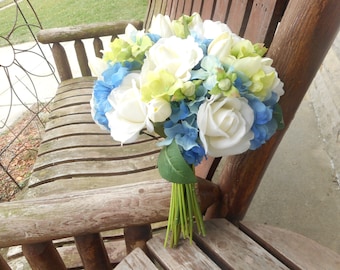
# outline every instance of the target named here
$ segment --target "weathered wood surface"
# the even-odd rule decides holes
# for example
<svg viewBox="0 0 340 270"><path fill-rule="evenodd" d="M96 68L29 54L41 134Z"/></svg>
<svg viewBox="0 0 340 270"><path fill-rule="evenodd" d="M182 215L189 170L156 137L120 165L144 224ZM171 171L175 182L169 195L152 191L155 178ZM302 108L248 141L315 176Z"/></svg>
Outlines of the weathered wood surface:
<svg viewBox="0 0 340 270"><path fill-rule="evenodd" d="M64 262L60 256L52 242L53 241L45 241L41 242L32 244L26 244L22 245L23 254L29 263L32 269L41 269L62 270L67 270Z"/></svg>
<svg viewBox="0 0 340 270"><path fill-rule="evenodd" d="M0 269L5 270L11 270L11 269L4 258L3 258L1 254L0 255Z"/></svg>
<svg viewBox="0 0 340 270"><path fill-rule="evenodd" d="M177 248L164 248L164 232L162 235L154 237L146 243L147 244L151 257L155 259L164 269L195 269L199 270L208 269L214 270L215 269L220 269L208 256L197 247L195 243L190 244L190 242L185 240L181 240Z"/></svg>
<svg viewBox="0 0 340 270"><path fill-rule="evenodd" d="M93 184L89 186L96 186L97 177L102 184L103 176L107 176L108 185L118 185L115 179L110 180L108 177L133 174L131 177L125 177L125 183L135 182L135 178L142 180L134 175L146 171L154 171L145 179L150 179L159 178L157 170L157 159L160 149L157 145L157 137L151 137L148 135L142 135L134 144L127 144L122 147L120 143L114 141L107 131L104 130L94 123L91 116L89 103L92 91L94 78L86 77L84 81L79 79L64 81L61 85L58 90L53 104L51 113L52 119L47 123L44 138L39 149L38 158L35 163L33 172L29 182L29 187L31 188L58 180L65 180L90 177ZM76 179L74 182L64 181L64 189L69 190L74 190L79 183ZM29 191L30 194L39 194L34 192ZM51 190L47 192L51 195Z"/></svg>
<svg viewBox="0 0 340 270"><path fill-rule="evenodd" d="M224 219L214 219L206 222L205 224L207 232L207 237L202 237L201 235L195 234L194 238L197 245L199 247L223 269L228 269L228 267L236 269L289 269L267 252L253 240L247 236L235 226L226 220Z"/></svg>
<svg viewBox="0 0 340 270"><path fill-rule="evenodd" d="M329 249L320 245L316 242L299 234L280 228L262 224L257 224L249 222L241 222L240 229L246 233L258 243L284 262L292 269L304 269L315 270L324 269L333 270L340 269L340 255Z"/></svg>
<svg viewBox="0 0 340 270"><path fill-rule="evenodd" d="M71 192L64 195L53 195L29 200L19 201L15 201L0 204L0 247L12 246L22 244L27 244L45 241L88 233L104 231L112 229L121 228L130 225L135 225L162 221L167 219L169 205L171 186L166 180L156 180L154 181L147 181L135 184L113 187L77 192ZM157 200L157 204L152 203Z"/></svg>
<svg viewBox="0 0 340 270"><path fill-rule="evenodd" d="M138 183L88 190L84 190L55 195L45 196L38 198L14 201L0 204L0 247L14 246L21 244L29 244L85 234L86 233L93 233L137 225L148 224L157 222L167 220L170 200L171 184L163 179L157 179ZM216 196L205 196L206 201L213 200L208 205L214 202ZM218 191L211 188L215 184L211 183L209 189L213 195L218 194ZM200 179L198 185L205 180Z"/></svg>
<svg viewBox="0 0 340 270"><path fill-rule="evenodd" d="M77 249L80 255L83 267L88 270L95 270L99 269L108 270L112 269L110 262L109 257L105 248L103 240L99 233L93 233L91 234L81 235L75 236L75 241Z"/></svg>
<svg viewBox="0 0 340 270"><path fill-rule="evenodd" d="M257 269L288 269L288 268L236 227L224 219L213 219L205 222L207 234L205 237L197 234L194 235L194 242L191 246L189 241L181 241L178 247L172 249L164 247L164 234L155 237L147 242L148 247L151 255L164 269Z"/></svg>
<svg viewBox="0 0 340 270"><path fill-rule="evenodd" d="M136 248L136 249L121 261L121 263L116 266L115 269L118 270L137 270L135 269L144 270L156 270L158 269L140 248Z"/></svg>
<svg viewBox="0 0 340 270"><path fill-rule="evenodd" d="M97 23L66 27L58 28L44 29L39 31L37 35L39 42L45 44L78 40L83 39L98 37L109 36L115 36L119 34L124 33L126 25L129 23L135 26L136 28L141 29L143 22L136 20L129 20L125 21L121 21Z"/></svg>
<svg viewBox="0 0 340 270"><path fill-rule="evenodd" d="M91 71L89 67L87 54L82 39L86 39L93 38L93 48L96 56L102 56L101 50L103 47L100 37L110 36L115 37L119 34L124 33L126 25L130 23L138 29L141 29L143 25L143 21L132 20L128 21L110 22L98 23L68 27L48 29L41 30L37 35L39 42L46 44L53 44L52 49L53 55L60 79L62 81L73 78L73 76L67 55L64 48L60 42L74 41L74 47L78 62L78 63L82 76L91 76Z"/></svg>
<svg viewBox="0 0 340 270"><path fill-rule="evenodd" d="M125 243L121 233L119 234L112 233L112 231L108 232L104 232L101 234L104 240L104 245L110 260L111 265L116 265L124 259L127 256ZM81 268L83 264L78 251L74 243L73 238L67 238L69 239L64 239L53 241L60 256L64 262L67 269L76 269ZM27 260L23 256L21 246L10 248L7 254L7 258L9 262L10 269L17 269L30 270L31 268L28 264ZM1 269L8 270L1 263Z"/></svg>

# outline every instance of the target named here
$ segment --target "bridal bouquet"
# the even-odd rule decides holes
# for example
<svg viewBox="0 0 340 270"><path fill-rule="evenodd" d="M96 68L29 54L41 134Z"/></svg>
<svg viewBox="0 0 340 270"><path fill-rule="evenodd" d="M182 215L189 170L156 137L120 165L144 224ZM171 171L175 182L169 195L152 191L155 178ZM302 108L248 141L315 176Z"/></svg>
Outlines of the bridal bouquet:
<svg viewBox="0 0 340 270"><path fill-rule="evenodd" d="M162 139L156 143L162 148L158 161L158 166L161 177L173 183L165 245L176 246L180 237L192 239L193 227L195 222L199 233L205 234L202 218L195 191L196 178L194 169L207 155L218 157L238 154L261 146L283 125L281 109L277 103L283 92L283 84L272 66L272 60L264 56L266 49L260 44L255 44L232 33L226 24L201 19L199 14L195 13L191 16L183 16L177 20L171 21L168 16L158 15L153 19L149 30L137 31L131 24L126 27L125 33L113 40L108 51L104 51L103 58L92 63L91 68L99 78L95 83L91 101L92 115L95 122L102 127L109 130L113 139L124 144L134 142L142 132L159 134Z"/></svg>

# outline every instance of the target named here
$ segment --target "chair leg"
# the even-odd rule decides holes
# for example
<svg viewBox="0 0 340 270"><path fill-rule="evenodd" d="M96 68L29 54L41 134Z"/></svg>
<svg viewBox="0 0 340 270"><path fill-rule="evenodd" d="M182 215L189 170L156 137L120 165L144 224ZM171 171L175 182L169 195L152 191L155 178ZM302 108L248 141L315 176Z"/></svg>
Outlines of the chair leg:
<svg viewBox="0 0 340 270"><path fill-rule="evenodd" d="M126 246L127 254L128 254L134 249L138 247L142 249L146 254L148 254L148 250L146 244L147 241L152 238L152 234L151 225L149 224L144 224L146 225L130 226L124 228L124 233Z"/></svg>
<svg viewBox="0 0 340 270"><path fill-rule="evenodd" d="M58 252L52 242L53 241L48 241L50 242L46 242L34 244L30 244L22 245L22 249L23 253L26 258L32 269L38 269L61 270L66 270L66 267Z"/></svg>
<svg viewBox="0 0 340 270"><path fill-rule="evenodd" d="M82 261L85 269L90 270L96 270L101 269L105 270L112 269L109 258L102 239L99 233L92 233L94 234L89 234L75 237L75 242Z"/></svg>
<svg viewBox="0 0 340 270"><path fill-rule="evenodd" d="M3 257L0 255L0 269L7 270L11 270L11 269Z"/></svg>

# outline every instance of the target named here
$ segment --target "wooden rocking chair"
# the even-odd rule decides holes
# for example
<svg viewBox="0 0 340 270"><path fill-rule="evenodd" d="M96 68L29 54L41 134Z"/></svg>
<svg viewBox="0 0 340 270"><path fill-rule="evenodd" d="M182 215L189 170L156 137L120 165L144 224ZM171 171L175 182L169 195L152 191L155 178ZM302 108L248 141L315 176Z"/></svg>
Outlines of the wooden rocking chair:
<svg viewBox="0 0 340 270"><path fill-rule="evenodd" d="M177 249L165 249L163 245L164 235L162 229L168 214L170 195L170 184L161 178L155 165L159 151L153 140L144 136L136 143L120 147L120 143L114 143L109 135L98 128L92 121L89 103L94 80L89 69L83 39L93 38L95 52L98 57L103 47L100 36L115 36L124 31L127 22L116 22L55 29L42 30L38 36L40 42L53 44L53 55L62 82L55 97L43 140L28 188L17 200L0 204L0 248L22 246L22 252L32 269L113 269L158 269L154 266L170 269L340 269L340 256L333 252L302 236L276 228L265 226L250 226L241 222L254 195L267 166L293 118L296 111L335 37L339 28L340 1L336 0L210 0L150 0L145 22L131 21L137 28L148 27L153 14L162 13L176 19L183 14L200 13L203 19L219 20L227 23L233 31L255 42L264 42L269 48L267 55L274 59L274 65L285 84L285 94L280 101L283 111L286 127L259 149L228 158L216 183L210 182L220 160L210 159L197 169L198 187L202 211L205 215L207 232L206 238L195 234L193 244L184 241ZM74 79L62 42L75 40L75 47L82 76ZM0 256L0 269L11 269L18 259L8 260Z"/></svg>

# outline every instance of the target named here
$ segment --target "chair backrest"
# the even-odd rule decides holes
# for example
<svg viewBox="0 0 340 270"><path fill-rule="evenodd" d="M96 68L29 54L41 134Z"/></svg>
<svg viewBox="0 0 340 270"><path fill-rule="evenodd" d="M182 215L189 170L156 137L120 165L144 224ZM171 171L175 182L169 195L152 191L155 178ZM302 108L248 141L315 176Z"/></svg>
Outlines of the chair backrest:
<svg viewBox="0 0 340 270"><path fill-rule="evenodd" d="M209 1L197 0L149 0L149 6L144 23L146 30L149 26L153 15L159 13L168 15L172 19L179 18L182 14L190 15L195 12L199 13L203 19L209 19L222 22L227 23L233 32L250 40L253 42L263 42L267 46L269 46L271 42L278 24L280 21L288 3L288 0L275 1L271 0L213 0Z"/></svg>

